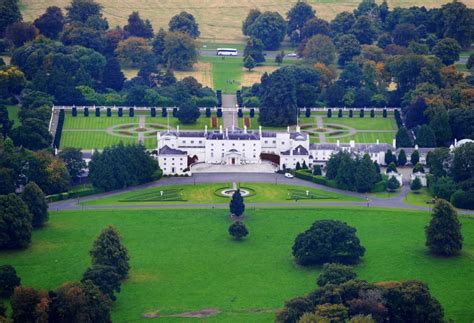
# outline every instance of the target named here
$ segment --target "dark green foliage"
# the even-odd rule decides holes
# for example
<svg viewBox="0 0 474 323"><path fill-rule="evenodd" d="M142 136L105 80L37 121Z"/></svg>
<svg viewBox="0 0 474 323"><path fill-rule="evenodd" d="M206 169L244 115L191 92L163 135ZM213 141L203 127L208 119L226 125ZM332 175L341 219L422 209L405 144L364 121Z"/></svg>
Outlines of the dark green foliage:
<svg viewBox="0 0 474 323"><path fill-rule="evenodd" d="M332 109L328 109L327 112L327 117L330 118L332 117Z"/></svg>
<svg viewBox="0 0 474 323"><path fill-rule="evenodd" d="M445 38L441 40L433 47L432 52L446 65L450 65L459 60L459 55L461 51L461 47L458 42L454 39L450 38Z"/></svg>
<svg viewBox="0 0 474 323"><path fill-rule="evenodd" d="M474 29L474 14L471 8L468 8L463 2L453 1L443 5L441 10L442 14L442 30L443 36L453 38L458 41L464 49L470 46L474 37L474 33L472 32Z"/></svg>
<svg viewBox="0 0 474 323"><path fill-rule="evenodd" d="M234 193L231 200L229 207L230 209L231 215L237 216L241 216L244 212L245 211L245 207L244 200L240 192L240 189L237 189Z"/></svg>
<svg viewBox="0 0 474 323"><path fill-rule="evenodd" d="M158 168L156 160L147 153L143 146L139 145L126 145L121 144L106 148L101 152L95 151L89 165L89 177L94 187L106 190L111 190L144 183L153 180L153 175Z"/></svg>
<svg viewBox="0 0 474 323"><path fill-rule="evenodd" d="M413 173L415 173L419 172L423 173L425 172L424 169L423 165L419 163L417 163L413 169Z"/></svg>
<svg viewBox="0 0 474 323"><path fill-rule="evenodd" d="M262 41L266 50L275 50L279 48L280 44L283 40L286 33L286 22L282 16L277 12L271 12L267 11L259 15L254 21L248 28L249 36L259 39Z"/></svg>
<svg viewBox="0 0 474 323"><path fill-rule="evenodd" d="M377 33L373 21L367 16L360 16L355 22L350 29L350 33L355 35L358 40L361 44L371 44L375 39Z"/></svg>
<svg viewBox="0 0 474 323"><path fill-rule="evenodd" d="M474 165L472 161L474 160L474 143L466 143L459 147L454 150L454 156L453 160L452 171L453 179L457 182L462 182L474 178Z"/></svg>
<svg viewBox="0 0 474 323"><path fill-rule="evenodd" d="M358 192L368 193L373 189L374 185L377 181L377 175L375 167L369 155L365 154L362 159L355 160L355 172L354 176L355 182L355 187Z"/></svg>
<svg viewBox="0 0 474 323"><path fill-rule="evenodd" d="M401 23L403 24L398 24L392 34L393 38L393 42L397 45L406 47L411 42L416 42L418 39L418 33L417 33L415 25L410 23Z"/></svg>
<svg viewBox="0 0 474 323"><path fill-rule="evenodd" d="M456 184L451 177L447 177L436 177L432 178L429 182L429 188L431 195L437 198L441 198L450 201L453 205L457 207L462 207L455 203L452 199L453 192L454 194L458 188Z"/></svg>
<svg viewBox="0 0 474 323"><path fill-rule="evenodd" d="M27 42L33 40L37 36L39 32L37 28L31 23L27 22L15 22L7 27L5 33L5 38L13 44L17 48L23 46Z"/></svg>
<svg viewBox="0 0 474 323"><path fill-rule="evenodd" d="M417 176L412 182L410 186L410 189L415 192L420 190L422 187L421 181Z"/></svg>
<svg viewBox="0 0 474 323"><path fill-rule="evenodd" d="M287 32L288 36L297 35L296 39L291 39L298 43L301 39L301 35L302 29L306 22L311 19L315 17L315 12L311 6L307 3L303 1L297 1L287 14L288 24L287 28Z"/></svg>
<svg viewBox="0 0 474 323"><path fill-rule="evenodd" d="M395 178L397 177L391 176L387 182L387 188L389 191L393 191L397 190L400 186L400 182Z"/></svg>
<svg viewBox="0 0 474 323"><path fill-rule="evenodd" d="M198 25L193 15L183 11L180 13L172 17L169 23L169 32L181 32L186 33L193 38L197 38L200 34Z"/></svg>
<svg viewBox="0 0 474 323"><path fill-rule="evenodd" d="M110 226L101 231L101 232L94 242L92 249L90 251L93 265L100 265L113 267L121 279L125 279L128 275L129 269L130 269L128 252L126 248L122 243L122 239L118 231L114 227Z"/></svg>
<svg viewBox="0 0 474 323"><path fill-rule="evenodd" d="M429 289L425 283L418 281L406 281L395 285L395 286L386 288L383 295L386 303L385 304L388 310L388 320L391 322L428 322L439 323L444 322L443 317L443 310L439 302L430 294Z"/></svg>
<svg viewBox="0 0 474 323"><path fill-rule="evenodd" d="M375 110L373 109L371 109L370 113L370 117L373 118L375 117Z"/></svg>
<svg viewBox="0 0 474 323"><path fill-rule="evenodd" d="M62 32L65 22L65 20L61 8L54 6L52 6L47 8L45 13L39 17L34 21L34 24L44 36L48 37L52 39L56 39L61 31Z"/></svg>
<svg viewBox="0 0 474 323"><path fill-rule="evenodd" d="M164 55L165 47L165 41L167 33L164 29L160 28L158 32L153 40L152 45L153 53L155 54L156 62L160 64L166 63L166 59Z"/></svg>
<svg viewBox="0 0 474 323"><path fill-rule="evenodd" d="M305 313L310 312L314 310L314 306L312 301L305 297L297 297L285 302L284 308L278 311L276 315L275 322L280 323L298 323L300 317Z"/></svg>
<svg viewBox="0 0 474 323"><path fill-rule="evenodd" d="M360 118L364 118L364 111L365 113L364 109L361 109L359 115Z"/></svg>
<svg viewBox="0 0 474 323"><path fill-rule="evenodd" d="M107 57L107 62L104 68L104 72L102 76L102 84L104 88L110 88L114 90L119 91L122 89L124 81L125 81L125 77L121 69L120 64L118 60L115 56Z"/></svg>
<svg viewBox="0 0 474 323"><path fill-rule="evenodd" d="M228 230L229 234L237 240L239 240L248 235L248 231L244 223L239 221L235 221L235 222L231 224Z"/></svg>
<svg viewBox="0 0 474 323"><path fill-rule="evenodd" d="M22 20L22 15L20 11L19 5L19 1L15 0L4 0L0 2L0 13L1 11L0 20L0 37L2 37L7 27L8 26L14 23Z"/></svg>
<svg viewBox="0 0 474 323"><path fill-rule="evenodd" d="M337 51L339 55L338 58L338 64L343 65L354 57L360 54L361 48L360 43L354 35L350 34L347 34L340 37L337 43Z"/></svg>
<svg viewBox="0 0 474 323"><path fill-rule="evenodd" d="M85 23L91 16L101 16L102 6L93 0L72 0L70 6L66 7L67 13L67 17L69 21L73 21Z"/></svg>
<svg viewBox="0 0 474 323"><path fill-rule="evenodd" d="M180 106L180 107L177 114L177 117L181 123L186 124L192 124L196 122L200 115L200 111L196 104L195 103L189 100L185 102Z"/></svg>
<svg viewBox="0 0 474 323"><path fill-rule="evenodd" d="M32 216L32 224L33 228L41 228L48 219L48 206L45 195L41 189L39 188L37 184L33 182L29 182L28 184L24 186L23 191L21 194L21 198L28 208Z"/></svg>
<svg viewBox="0 0 474 323"><path fill-rule="evenodd" d="M474 189L472 189L468 191L458 190L453 193L452 193L450 201L455 207L465 209L474 209Z"/></svg>
<svg viewBox="0 0 474 323"><path fill-rule="evenodd" d="M470 70L474 65L474 54L470 54L467 61L466 62L466 68Z"/></svg>
<svg viewBox="0 0 474 323"><path fill-rule="evenodd" d="M245 47L244 50L243 57L244 55L244 61L249 56L251 56L255 62L256 63L261 63L265 61L264 52L264 46L261 40L251 37L253 38L248 39Z"/></svg>
<svg viewBox="0 0 474 323"><path fill-rule="evenodd" d="M392 172L396 172L396 173L398 172L396 167L396 163L394 162L390 162L390 163L387 168L386 172L388 173Z"/></svg>
<svg viewBox="0 0 474 323"><path fill-rule="evenodd" d="M16 188L15 181L15 173L13 169L7 168L0 168L0 195L5 195L10 193L14 193Z"/></svg>
<svg viewBox="0 0 474 323"><path fill-rule="evenodd" d="M461 224L458 219L456 210L452 206L450 203L440 198L433 209L432 218L429 225L426 228L426 245L433 254L445 256L453 256L459 254L462 248L463 237L461 231Z"/></svg>
<svg viewBox="0 0 474 323"><path fill-rule="evenodd" d="M436 147L436 139L435 134L432 128L428 125L422 125L416 128L416 138L415 143L420 147Z"/></svg>
<svg viewBox="0 0 474 323"><path fill-rule="evenodd" d="M28 209L28 207L16 194L0 195L0 249L9 249L26 247L31 242L32 226L31 224L32 220L32 216Z"/></svg>
<svg viewBox="0 0 474 323"><path fill-rule="evenodd" d="M187 33L177 32L168 32L165 37L165 47L163 53L163 57L164 57L169 68L180 70L184 70L191 69L194 63L197 62L198 52L196 44L194 40Z"/></svg>
<svg viewBox="0 0 474 323"><path fill-rule="evenodd" d="M314 265L319 265L330 262L346 264L353 264L358 263L360 259L365 253L365 248L360 245L360 242L356 235L356 230L345 223L333 220L320 220L313 223L310 229L298 235L292 248L294 257L298 264L305 266Z"/></svg>
<svg viewBox="0 0 474 323"><path fill-rule="evenodd" d="M322 175L322 173L321 166L319 165L315 165L313 168L313 175L318 176Z"/></svg>
<svg viewBox="0 0 474 323"><path fill-rule="evenodd" d="M14 267L10 265L4 265L0 267L0 297L8 298L12 295L15 288L20 285L21 279L17 275L16 271ZM0 312L0 317L2 314Z"/></svg>
<svg viewBox="0 0 474 323"><path fill-rule="evenodd" d="M413 145L412 139L411 138L406 127L403 126L399 128L396 135L396 143L397 147L412 147Z"/></svg>
<svg viewBox="0 0 474 323"><path fill-rule="evenodd" d="M244 60L244 67L247 68L250 72L256 66L255 61L252 56L247 56Z"/></svg>
<svg viewBox="0 0 474 323"><path fill-rule="evenodd" d="M128 24L124 26L124 31L128 32L132 36L146 38L148 39L153 37L153 29L149 20L145 20L141 19L138 11L134 11L128 18Z"/></svg>
<svg viewBox="0 0 474 323"><path fill-rule="evenodd" d="M418 164L420 158L418 150L414 150L411 155L410 160L411 164L414 165Z"/></svg>
<svg viewBox="0 0 474 323"><path fill-rule="evenodd" d="M342 109L339 109L338 112L338 118L342 118L343 116L343 114Z"/></svg>
<svg viewBox="0 0 474 323"><path fill-rule="evenodd" d="M113 301L117 300L114 292L120 293L121 278L114 267L105 265L94 265L86 270L81 281L82 282L91 281L94 285L98 287L101 292L109 297Z"/></svg>
<svg viewBox="0 0 474 323"><path fill-rule="evenodd" d="M397 163L397 159L395 153L394 155L390 149L385 152L385 154L384 161L386 165L388 165L392 163Z"/></svg>
<svg viewBox="0 0 474 323"><path fill-rule="evenodd" d="M37 306L41 300L43 295L39 292L33 288L20 286L15 289L11 299L12 316L13 322L26 322L28 323L39 322L38 317Z"/></svg>
<svg viewBox="0 0 474 323"><path fill-rule="evenodd" d="M407 162L407 158L406 155L405 150L401 149L399 154L398 156L397 165L400 166L405 166Z"/></svg>
<svg viewBox="0 0 474 323"><path fill-rule="evenodd" d="M2 106L0 106L0 135L1 133L3 139L7 137L11 129L12 129L13 123L9 118L8 111L6 107Z"/></svg>
<svg viewBox="0 0 474 323"><path fill-rule="evenodd" d="M252 25L255 21L261 14L261 12L257 9L251 9L242 24L242 31L243 35L248 36L250 35L250 29Z"/></svg>
<svg viewBox="0 0 474 323"><path fill-rule="evenodd" d="M66 147L61 150L58 155L64 162L72 180L78 179L83 173L86 166L81 150L77 148L72 148Z"/></svg>
<svg viewBox="0 0 474 323"><path fill-rule="evenodd" d="M357 277L356 273L354 272L352 267L335 263L328 263L323 265L323 269L317 279L317 285L321 287L329 284L333 284L338 285L354 279Z"/></svg>

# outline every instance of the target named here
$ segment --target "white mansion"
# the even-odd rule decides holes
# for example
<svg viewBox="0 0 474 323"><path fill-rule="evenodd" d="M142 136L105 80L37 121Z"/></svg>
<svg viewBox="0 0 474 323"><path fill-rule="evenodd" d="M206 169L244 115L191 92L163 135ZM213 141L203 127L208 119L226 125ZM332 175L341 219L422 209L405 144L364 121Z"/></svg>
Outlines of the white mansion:
<svg viewBox="0 0 474 323"><path fill-rule="evenodd" d="M396 152L395 140L392 145L383 143L365 144L356 144L353 140L348 144L334 143L310 144L309 135L297 127L295 131L269 131L262 131L261 127L257 130L234 130L224 129L208 131L206 126L205 131L191 131L169 130L157 133L157 156L159 164L165 175L184 174L194 163L205 163L217 165L245 165L258 164L264 162L271 162L280 169L288 168L293 170L298 163L305 163L309 168L317 164L324 165L333 153L343 150L359 155L369 154L372 160L384 165L385 153L389 148ZM419 148L420 160L423 164L429 149ZM408 159L416 148L405 148Z"/></svg>

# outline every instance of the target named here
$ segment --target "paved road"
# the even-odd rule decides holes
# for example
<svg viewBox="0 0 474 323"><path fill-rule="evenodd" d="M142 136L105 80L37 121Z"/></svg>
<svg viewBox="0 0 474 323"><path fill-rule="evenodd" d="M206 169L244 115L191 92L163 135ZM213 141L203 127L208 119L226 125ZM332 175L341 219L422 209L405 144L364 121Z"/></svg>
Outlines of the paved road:
<svg viewBox="0 0 474 323"><path fill-rule="evenodd" d="M183 184L246 182L254 182L274 184L291 184L320 189L329 192L333 192L361 198L365 200L366 195L332 188L316 184L296 178L290 179L286 178L282 175L278 174L240 173L201 173L199 174L194 174L193 177L168 177L164 178L159 181L143 185L110 192L95 195L83 198L50 203L50 210L69 210L92 209L117 209L184 208L218 208L227 207L227 204L172 204L138 205L92 206L82 206L77 203L91 200L139 190L146 188L157 187L166 185ZM369 197L369 207L376 207L405 209L424 210L429 211L430 207L425 207L410 205L404 203L404 197L409 191L409 187L404 185L400 194L391 198L385 198ZM285 207L304 206L308 207L329 206L367 206L367 201L360 202L292 202L270 203L246 203L247 207ZM474 211L463 210L459 213L468 214L474 214Z"/></svg>
<svg viewBox="0 0 474 323"><path fill-rule="evenodd" d="M236 95L234 94L223 94L222 97L222 107L225 108L231 108L234 110L224 110L223 113L222 117L223 121L223 129L227 128L227 129L231 130L233 125L238 126L237 121L236 109L235 109L237 102Z"/></svg>

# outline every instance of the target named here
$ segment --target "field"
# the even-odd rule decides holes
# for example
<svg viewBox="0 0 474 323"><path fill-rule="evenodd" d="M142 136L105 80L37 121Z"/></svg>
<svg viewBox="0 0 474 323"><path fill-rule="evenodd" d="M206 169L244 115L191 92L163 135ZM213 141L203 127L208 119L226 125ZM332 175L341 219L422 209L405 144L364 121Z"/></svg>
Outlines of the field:
<svg viewBox="0 0 474 323"><path fill-rule="evenodd" d="M283 306L284 301L292 297L305 294L315 288L315 281L320 268L304 269L294 264L291 255L291 247L295 237L317 219L338 219L356 227L363 246L367 249L363 262L356 267L359 277L373 282L378 281L422 279L445 308L446 318L461 323L471 322L474 315L472 304L472 282L474 275L472 260L474 256L474 221L461 218L465 240L464 250L460 257L449 259L436 258L428 255L424 246L424 227L430 219L426 213L394 210L340 209L280 209L249 209L245 221L250 233L244 241L237 242L229 238L227 230L230 223L225 210L216 209L172 210L107 210L54 212L46 228L34 232L32 246L24 251L0 252L0 264L9 263L16 267L24 285L39 288L52 289L67 281L78 280L90 263L88 252L95 237L107 225L115 225L123 236L131 257L130 277L124 284L112 311L114 322L129 322L141 320L145 313L158 313L163 316L211 308L222 312L205 320L209 322L271 322L274 318L274 311ZM162 317L162 322L177 322L176 318Z"/></svg>
<svg viewBox="0 0 474 323"><path fill-rule="evenodd" d="M156 204L162 201L160 190L166 194L179 191L180 198L170 199L163 201L180 204L185 203L199 204L222 203L224 204L230 201L229 197L222 196L218 193L224 189L233 187L231 183L216 183L214 184L180 185L172 185L146 189L89 201L82 204L87 205L129 205ZM361 201L359 198L334 193L330 193L316 189L299 186L281 184L275 185L270 185L261 183L239 183L240 187L248 189L256 193L244 199L249 203L270 202L285 202L297 200L306 200L303 195L306 195L306 189L312 198L308 201L315 202Z"/></svg>
<svg viewBox="0 0 474 323"><path fill-rule="evenodd" d="M132 11L139 11L142 18L151 19L155 32L161 27L166 28L171 17L184 10L192 14L196 17L201 33L201 38L203 42L237 43L242 42L241 24L250 9L258 8L262 10L277 11L284 16L297 0L276 0L248 0L236 1L214 0L210 1L194 0L177 1L173 0L136 0L128 1L98 0L104 7L104 14L112 28L118 25L124 25ZM332 19L339 11L351 11L359 4L360 0L307 0L315 9L318 16L325 19ZM66 7L70 2L69 0L21 0L22 13L25 21L32 21L45 11L48 6ZM391 8L398 6L407 7L414 6L437 7L449 1L443 0L430 0L422 2L418 0L389 0L388 3ZM463 0L468 7L474 7L474 0Z"/></svg>
<svg viewBox="0 0 474 323"><path fill-rule="evenodd" d="M8 105L10 106L6 106L8 111L8 116L10 120L14 122L13 125L13 127L18 127L20 122L18 116L19 111L19 107L18 106L14 106Z"/></svg>

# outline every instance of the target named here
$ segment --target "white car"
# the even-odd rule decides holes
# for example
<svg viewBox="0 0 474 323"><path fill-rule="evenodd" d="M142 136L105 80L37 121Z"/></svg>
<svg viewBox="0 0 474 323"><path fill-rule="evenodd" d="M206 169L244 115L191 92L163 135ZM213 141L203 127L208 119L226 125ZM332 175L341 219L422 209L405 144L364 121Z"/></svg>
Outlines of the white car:
<svg viewBox="0 0 474 323"><path fill-rule="evenodd" d="M291 53L287 54L287 57L297 57L297 54L295 53Z"/></svg>
<svg viewBox="0 0 474 323"><path fill-rule="evenodd" d="M290 173L286 173L283 175L287 178L294 178L294 176Z"/></svg>

